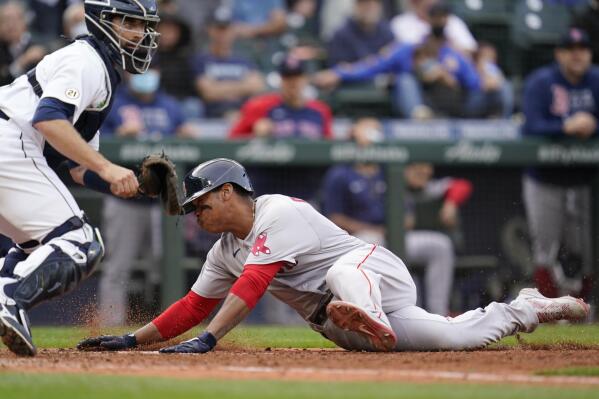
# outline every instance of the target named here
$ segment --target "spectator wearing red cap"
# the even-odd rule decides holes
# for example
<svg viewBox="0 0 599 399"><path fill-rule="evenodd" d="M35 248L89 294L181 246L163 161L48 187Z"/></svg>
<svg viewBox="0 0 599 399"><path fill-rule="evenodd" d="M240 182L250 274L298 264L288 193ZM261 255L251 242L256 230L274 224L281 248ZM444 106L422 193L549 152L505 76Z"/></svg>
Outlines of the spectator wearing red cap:
<svg viewBox="0 0 599 399"><path fill-rule="evenodd" d="M277 69L281 77L280 92L266 94L253 98L246 102L241 111L241 115L229 133L230 138L270 137L277 138L293 138L316 139L331 138L331 111L327 104L320 101L307 98L306 93L308 83L304 62L292 56L286 56Z"/></svg>
<svg viewBox="0 0 599 399"><path fill-rule="evenodd" d="M242 108L240 116L229 132L229 138L236 139L266 137L279 140L292 139L301 139L316 140L329 139L333 136L331 126L332 122L331 111L328 105L318 100L312 99L307 95L308 81L306 74L306 66L304 62L292 56L286 56L278 67L278 71L281 77L281 85L279 91L255 97L247 101ZM313 199L319 187L324 168L318 167L288 167L284 168L277 167L273 168L261 168L255 171L251 171L254 189L257 194L277 192L307 200ZM290 181L301 181L303 184L289 184Z"/></svg>
<svg viewBox="0 0 599 399"><path fill-rule="evenodd" d="M590 274L592 270L590 221L591 217L591 184L596 174L595 168L577 167L553 167L549 168L529 168L523 179L523 193L532 240L533 257L536 267L534 278L539 289L546 296L555 297L565 292L584 297L590 292ZM526 79L523 101L523 109L526 119L522 134L529 136L538 136L556 139L567 138L582 142L597 136L599 115L599 68L591 64L591 44L587 33L577 28L572 28L564 35L555 51L556 63L539 69ZM558 257L561 252L566 255Z"/></svg>

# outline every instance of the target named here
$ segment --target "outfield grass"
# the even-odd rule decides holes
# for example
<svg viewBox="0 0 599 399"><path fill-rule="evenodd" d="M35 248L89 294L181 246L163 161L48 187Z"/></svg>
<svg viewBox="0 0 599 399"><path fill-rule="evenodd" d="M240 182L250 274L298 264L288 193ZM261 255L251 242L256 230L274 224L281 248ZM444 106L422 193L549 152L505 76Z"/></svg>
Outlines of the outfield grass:
<svg viewBox="0 0 599 399"><path fill-rule="evenodd" d="M558 399L598 398L598 388L550 387L518 385L415 383L320 382L292 381L199 380L147 377L105 376L85 374L30 374L2 373L0 368L0 398L15 399L43 398L47 399L84 398L88 399L127 398L159 399L196 398L215 398L219 399L240 398L246 399L291 398L407 398L438 398L449 399L482 398L486 399L519 398L535 399L539 398ZM330 348L334 345L306 327L243 326L233 331L222 343L239 347L276 348ZM568 344L599 345L599 325L582 325L544 325L532 334L522 334L523 341L528 344ZM56 327L38 327L33 330L34 339L39 348L73 348L77 342L91 333L88 328ZM541 370L542 375L598 376L599 367ZM122 334L133 328L123 329L102 329L101 334ZM519 342L510 336L496 345L514 345ZM197 329L187 335L191 336L198 333Z"/></svg>
<svg viewBox="0 0 599 399"><path fill-rule="evenodd" d="M345 399L379 398L448 399L466 399L470 398L499 399L516 398L537 399L572 399L597 398L597 388L563 388L532 386L478 385L394 383L340 383L277 381L234 381L202 380L181 380L151 377L121 377L115 376L26 374L0 374L0 383L3 399L27 399L32 398L55 399L101 399L114 398L151 399L206 398L229 399L237 398L250 399L308 398Z"/></svg>
<svg viewBox="0 0 599 399"><path fill-rule="evenodd" d="M254 347L264 348L268 347L275 348L334 348L335 345L307 327L301 326L243 326L233 330L222 340L222 344L230 344L241 347L256 348ZM64 348L75 347L80 340L90 335L90 329L81 327L33 327L32 334L36 345L40 348ZM93 333L98 334L123 334L135 330L135 326L130 328L108 328ZM181 340L201 333L200 328L181 336Z"/></svg>
<svg viewBox="0 0 599 399"><path fill-rule="evenodd" d="M520 334L521 342L532 344L560 344L565 343L570 344L593 345L599 345L599 324L581 324L569 325L552 324L540 326L535 332L528 334ZM498 343L500 345L514 345L519 344L515 336L505 338Z"/></svg>
<svg viewBox="0 0 599 399"><path fill-rule="evenodd" d="M335 345L307 327L301 326L291 326L287 327L275 326L250 326L238 327L223 339L223 343L230 343L240 347L279 348L334 348ZM520 334L522 342L529 344L559 344L563 343L587 345L599 345L599 324L579 324L575 325L546 325L539 327L533 334ZM63 348L74 347L81 339L90 335L90 329L79 327L33 327L33 334L36 345L41 348ZM114 328L112 329L103 329L98 333L105 334L122 334L133 330L136 328ZM507 337L495 345L511 346L519 344L515 337ZM183 337L189 337L198 334L200 330L196 329Z"/></svg>

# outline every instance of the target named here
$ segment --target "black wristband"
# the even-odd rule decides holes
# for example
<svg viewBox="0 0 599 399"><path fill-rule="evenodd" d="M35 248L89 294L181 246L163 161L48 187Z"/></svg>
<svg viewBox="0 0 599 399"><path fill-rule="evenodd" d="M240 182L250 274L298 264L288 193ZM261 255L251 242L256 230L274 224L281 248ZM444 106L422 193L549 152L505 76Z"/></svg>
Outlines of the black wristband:
<svg viewBox="0 0 599 399"><path fill-rule="evenodd" d="M127 334L123 336L125 343L129 349L137 346L137 340L134 334L132 332L131 334Z"/></svg>
<svg viewBox="0 0 599 399"><path fill-rule="evenodd" d="M112 194L110 188L110 184L104 180L96 173L90 170L86 170L83 176L83 181L85 186L91 189L107 194Z"/></svg>
<svg viewBox="0 0 599 399"><path fill-rule="evenodd" d="M215 336L209 332L208 331L204 331L198 338L203 342L210 346L211 350L212 349L216 346L217 342L217 340Z"/></svg>

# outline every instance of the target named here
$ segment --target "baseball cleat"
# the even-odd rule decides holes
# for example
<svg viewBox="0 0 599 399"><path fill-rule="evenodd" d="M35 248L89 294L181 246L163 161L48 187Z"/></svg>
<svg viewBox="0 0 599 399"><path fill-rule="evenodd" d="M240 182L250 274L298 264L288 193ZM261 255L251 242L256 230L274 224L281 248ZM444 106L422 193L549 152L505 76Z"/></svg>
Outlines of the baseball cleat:
<svg viewBox="0 0 599 399"><path fill-rule="evenodd" d="M353 331L367 338L378 351L391 351L395 348L397 341L396 335L391 328L381 321L371 316L366 311L355 305L344 301L331 301L327 306L326 311L329 318L334 324L346 331Z"/></svg>
<svg viewBox="0 0 599 399"><path fill-rule="evenodd" d="M571 321L582 320L589 316L590 306L581 299L570 296L564 296L556 298L548 298L544 296L535 288L524 288L519 293L518 297L526 301L532 305L536 312L540 323L562 320L567 320Z"/></svg>
<svg viewBox="0 0 599 399"><path fill-rule="evenodd" d="M27 316L25 312L14 305L6 305L0 304L0 336L4 344L14 353L18 356L35 356L37 351L32 339L31 334L29 330Z"/></svg>

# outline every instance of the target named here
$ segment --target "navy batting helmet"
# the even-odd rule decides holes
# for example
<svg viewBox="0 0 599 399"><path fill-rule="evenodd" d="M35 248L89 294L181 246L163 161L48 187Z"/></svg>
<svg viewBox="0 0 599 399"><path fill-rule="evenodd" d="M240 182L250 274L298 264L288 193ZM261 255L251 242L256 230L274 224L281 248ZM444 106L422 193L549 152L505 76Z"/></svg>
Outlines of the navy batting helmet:
<svg viewBox="0 0 599 399"><path fill-rule="evenodd" d="M244 167L239 163L233 160L224 158L218 158L200 164L187 174L184 179L184 192L185 198L181 206L183 215L195 211L195 206L193 203L196 199L226 183L230 183L235 184L250 194L253 194L253 189L248 175Z"/></svg>
<svg viewBox="0 0 599 399"><path fill-rule="evenodd" d="M140 74L146 72L150 65L153 56L158 46L157 39L159 35L156 30L157 25L160 20L158 16L156 0L85 0L84 4L86 24L89 32L108 46L113 60L129 73ZM140 40L136 42L127 39L119 33L128 28L132 20L141 20L144 24L144 33ZM120 22L115 22L115 17L119 18Z"/></svg>

